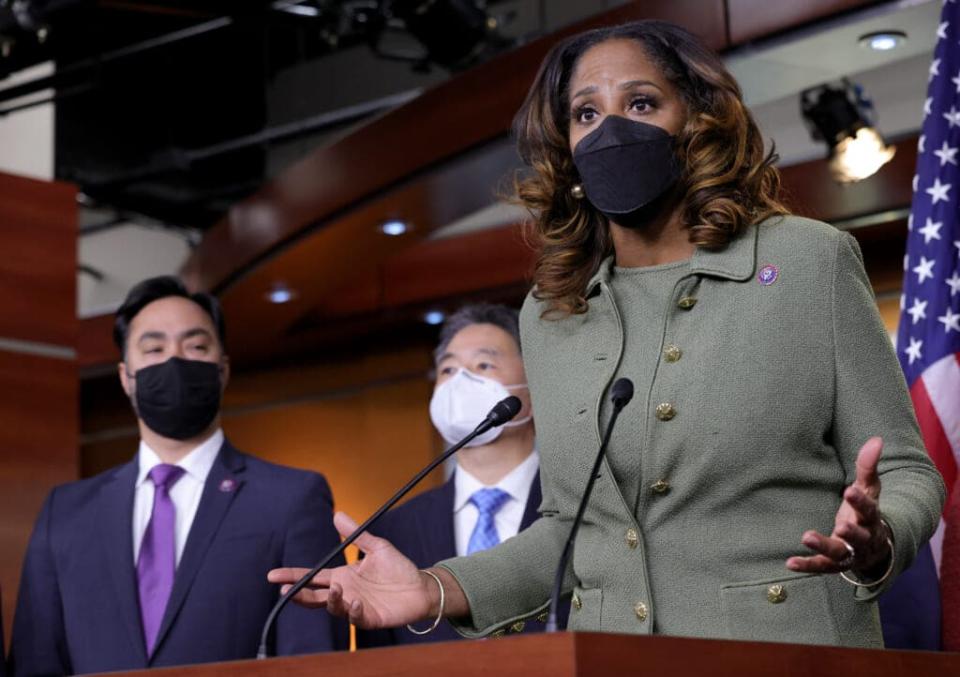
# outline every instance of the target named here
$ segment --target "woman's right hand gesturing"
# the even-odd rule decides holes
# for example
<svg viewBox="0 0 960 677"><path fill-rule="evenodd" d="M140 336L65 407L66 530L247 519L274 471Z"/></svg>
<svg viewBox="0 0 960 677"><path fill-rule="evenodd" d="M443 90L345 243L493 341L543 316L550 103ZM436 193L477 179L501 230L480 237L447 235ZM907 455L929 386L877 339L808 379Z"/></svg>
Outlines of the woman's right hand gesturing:
<svg viewBox="0 0 960 677"><path fill-rule="evenodd" d="M417 567L386 540L366 533L357 538L355 543L365 555L363 559L351 565L322 570L292 600L309 608L326 608L331 614L348 618L351 623L366 629L397 627L435 617L439 612L439 587L431 577L419 572ZM433 571L442 579L446 595L445 616L463 616L469 612L465 596L453 577L443 569ZM279 568L268 572L268 581L282 585L282 594L310 570L305 568ZM334 524L341 536L346 537L358 526L346 513L338 512L334 517Z"/></svg>

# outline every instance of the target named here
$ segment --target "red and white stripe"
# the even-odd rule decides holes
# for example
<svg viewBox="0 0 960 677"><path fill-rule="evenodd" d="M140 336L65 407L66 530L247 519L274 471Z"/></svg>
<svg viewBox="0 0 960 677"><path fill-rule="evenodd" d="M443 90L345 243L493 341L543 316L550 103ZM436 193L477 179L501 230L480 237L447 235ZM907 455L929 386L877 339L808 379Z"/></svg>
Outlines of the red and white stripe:
<svg viewBox="0 0 960 677"><path fill-rule="evenodd" d="M960 471L960 360L960 352L943 358L926 369L913 385L911 394L924 441L928 451L942 475L947 489L947 500L940 525L930 542L940 578L944 650L960 651L960 487L957 482Z"/></svg>
<svg viewBox="0 0 960 677"><path fill-rule="evenodd" d="M960 467L960 360L960 352L943 358L926 369L910 390L923 438L929 453L942 475L947 486L948 495L952 495Z"/></svg>

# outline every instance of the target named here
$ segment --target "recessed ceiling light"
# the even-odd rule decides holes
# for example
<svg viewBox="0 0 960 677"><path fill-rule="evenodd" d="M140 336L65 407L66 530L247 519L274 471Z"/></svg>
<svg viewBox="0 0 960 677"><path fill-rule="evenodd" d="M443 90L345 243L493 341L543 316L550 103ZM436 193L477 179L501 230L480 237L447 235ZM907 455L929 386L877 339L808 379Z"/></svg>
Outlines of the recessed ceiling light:
<svg viewBox="0 0 960 677"><path fill-rule="evenodd" d="M410 229L406 222L396 219L392 219L381 224L380 228L381 232L389 236L398 236L404 234Z"/></svg>
<svg viewBox="0 0 960 677"><path fill-rule="evenodd" d="M284 304L294 299L296 294L283 283L277 283L267 295L268 300L272 303L277 304Z"/></svg>
<svg viewBox="0 0 960 677"><path fill-rule="evenodd" d="M445 319L445 314L441 311L437 310L433 310L425 313L423 317L424 322L431 325L438 325L442 323Z"/></svg>
<svg viewBox="0 0 960 677"><path fill-rule="evenodd" d="M866 34L860 37L858 41L861 46L877 51L889 51L896 48L907 39L906 33L899 31L883 31Z"/></svg>

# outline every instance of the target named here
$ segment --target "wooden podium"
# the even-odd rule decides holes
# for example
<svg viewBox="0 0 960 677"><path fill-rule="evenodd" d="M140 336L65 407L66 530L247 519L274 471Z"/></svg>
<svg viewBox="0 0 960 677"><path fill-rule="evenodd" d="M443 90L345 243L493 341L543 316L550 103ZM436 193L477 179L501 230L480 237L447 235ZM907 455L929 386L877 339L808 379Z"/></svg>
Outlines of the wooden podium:
<svg viewBox="0 0 960 677"><path fill-rule="evenodd" d="M124 673L110 673L154 677L179 674L188 677L298 677L336 675L355 677L422 677L434 675L455 675L459 677L526 677L544 675L552 677L581 676L641 675L681 677L751 677L755 676L820 677L945 677L960 674L960 653L886 651L801 645L588 633L561 633L509 637L469 642L455 642L265 660L209 664Z"/></svg>

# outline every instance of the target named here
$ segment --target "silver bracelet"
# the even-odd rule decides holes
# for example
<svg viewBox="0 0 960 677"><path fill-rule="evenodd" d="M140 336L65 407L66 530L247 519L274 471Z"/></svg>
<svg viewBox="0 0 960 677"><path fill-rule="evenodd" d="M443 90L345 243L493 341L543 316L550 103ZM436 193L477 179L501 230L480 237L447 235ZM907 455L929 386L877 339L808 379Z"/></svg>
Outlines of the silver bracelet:
<svg viewBox="0 0 960 677"><path fill-rule="evenodd" d="M875 587L887 580L892 573L895 567L895 551L891 536L891 531L888 524L882 519L881 523L884 527L887 533L886 541L890 550L890 562L885 572L878 580L864 583L853 578L845 571L840 571L841 578L856 587L861 587L870 588Z"/></svg>
<svg viewBox="0 0 960 677"><path fill-rule="evenodd" d="M425 630L418 630L407 624L407 629L412 633L418 635L424 635L428 634L437 628L443 617L445 606L445 592L444 587L439 577L429 570L420 570L420 573L426 574L435 580L439 588L440 594L439 611L431 626Z"/></svg>

